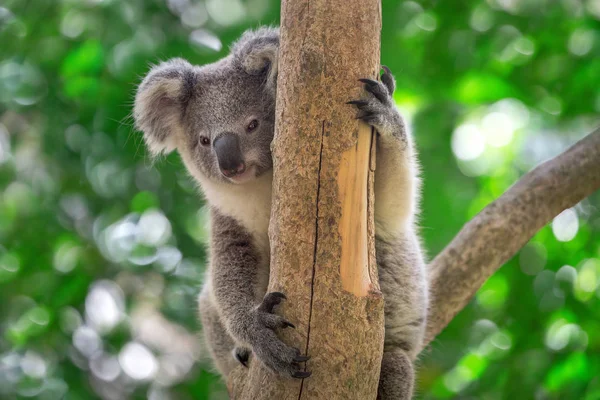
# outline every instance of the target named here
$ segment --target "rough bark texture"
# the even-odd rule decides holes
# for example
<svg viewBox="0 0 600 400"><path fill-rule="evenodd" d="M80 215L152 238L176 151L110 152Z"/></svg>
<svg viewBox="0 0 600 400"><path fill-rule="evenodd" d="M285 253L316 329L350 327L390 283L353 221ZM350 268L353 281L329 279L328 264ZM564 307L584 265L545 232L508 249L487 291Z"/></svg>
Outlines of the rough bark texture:
<svg viewBox="0 0 600 400"><path fill-rule="evenodd" d="M484 282L488 278L530 240L533 235L562 211L574 205L600 188L600 128L560 155L538 166L527 174L465 225L455 238L430 264L430 276L432 296L426 336L426 344L433 340L468 302Z"/></svg>
<svg viewBox="0 0 600 400"><path fill-rule="evenodd" d="M376 398L383 345L383 302L380 294L374 257L372 191L374 165L371 156L372 130L356 121L354 108L344 103L361 95L360 77L378 77L381 16L379 0L282 0L276 132L273 151L275 172L272 215L270 228L271 254L270 291L283 291L288 299L278 311L297 326L282 333L282 339L312 357L306 366L313 376L302 381L278 378L263 369L260 363L254 362L249 370L238 368L229 376L228 385L232 399L372 399Z"/></svg>

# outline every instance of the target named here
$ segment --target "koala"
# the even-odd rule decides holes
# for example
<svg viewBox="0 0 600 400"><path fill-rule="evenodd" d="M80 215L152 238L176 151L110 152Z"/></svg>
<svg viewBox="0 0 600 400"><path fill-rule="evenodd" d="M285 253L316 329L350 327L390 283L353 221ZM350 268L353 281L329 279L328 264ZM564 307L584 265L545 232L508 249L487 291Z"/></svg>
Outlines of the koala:
<svg viewBox="0 0 600 400"><path fill-rule="evenodd" d="M273 165L270 147L274 134L279 34L278 28L264 27L254 31L248 31L232 46L229 56L209 65L195 66L182 59L172 59L152 68L139 86L135 97L134 116L136 128L142 132L149 151L154 155L177 150L190 174L198 183L210 209L210 257L205 280L199 298L200 317L209 351L219 372L225 376L240 363L259 362L275 373L292 378L303 379L311 375L300 366L310 357L281 341L277 335L278 329L295 328L292 323L274 312L275 307L287 298L282 292L267 293L270 256L268 229L271 208ZM378 399L408 399L412 396L414 377L413 363L423 340L428 304L428 292L424 260L416 225L418 206L419 180L415 149L405 124L392 99L395 81L389 69L385 67L381 80L361 79L365 90L363 98L349 101L349 107L355 107L359 118L377 130L375 189L376 254L381 288L385 304L385 341Z"/></svg>

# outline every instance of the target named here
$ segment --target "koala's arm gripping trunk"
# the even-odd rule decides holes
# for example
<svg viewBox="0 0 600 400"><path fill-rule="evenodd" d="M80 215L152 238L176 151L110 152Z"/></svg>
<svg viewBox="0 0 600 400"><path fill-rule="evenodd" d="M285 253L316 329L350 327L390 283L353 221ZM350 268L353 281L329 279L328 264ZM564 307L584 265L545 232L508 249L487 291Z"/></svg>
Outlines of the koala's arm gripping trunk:
<svg viewBox="0 0 600 400"><path fill-rule="evenodd" d="M229 377L228 385L232 399L376 399L383 347L383 307L374 259L373 178L374 162L371 158L372 130L355 119L356 111L347 101L361 97L362 85L357 79L378 76L381 17L380 0L310 0L310 2L283 0L277 95L276 132L274 143L274 178L272 214L269 234L271 243L271 270L269 291L282 291L289 297L278 313L296 324L297 329L284 331L282 339L312 357L305 365L313 376L303 380L276 378L258 363L251 363L250 369L236 368Z"/></svg>

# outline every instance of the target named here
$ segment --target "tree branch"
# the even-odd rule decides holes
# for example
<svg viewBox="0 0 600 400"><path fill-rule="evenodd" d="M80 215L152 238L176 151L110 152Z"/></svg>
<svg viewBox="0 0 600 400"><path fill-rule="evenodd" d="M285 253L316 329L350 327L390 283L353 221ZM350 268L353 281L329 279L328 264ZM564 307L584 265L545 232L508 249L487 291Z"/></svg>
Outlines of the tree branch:
<svg viewBox="0 0 600 400"><path fill-rule="evenodd" d="M485 208L467 224L462 229L452 241L430 264L431 298L430 313L424 346L433 340L437 334L443 330L459 311L463 309L485 280L527 243L534 234L562 211L574 205L600 188L600 128L558 156L540 165L528 173L501 196Z"/></svg>

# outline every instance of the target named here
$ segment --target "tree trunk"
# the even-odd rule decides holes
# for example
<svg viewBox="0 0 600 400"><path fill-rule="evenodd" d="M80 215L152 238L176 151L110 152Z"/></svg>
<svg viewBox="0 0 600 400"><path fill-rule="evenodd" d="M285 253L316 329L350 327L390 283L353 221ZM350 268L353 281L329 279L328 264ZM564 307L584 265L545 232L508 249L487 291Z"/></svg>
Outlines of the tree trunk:
<svg viewBox="0 0 600 400"><path fill-rule="evenodd" d="M273 151L274 161L273 208L270 228L271 264L269 291L282 291L288 299L278 311L297 326L282 333L282 339L312 357L305 367L313 376L303 380L282 379L267 371L257 362L252 362L249 370L238 368L229 376L228 385L232 399L376 399L383 345L383 302L380 294L374 253L373 186L374 165L373 136L371 129L355 119L355 110L345 103L360 96L362 90L358 79L365 77L378 78L381 17L380 0L283 0L277 95L276 132Z"/></svg>

